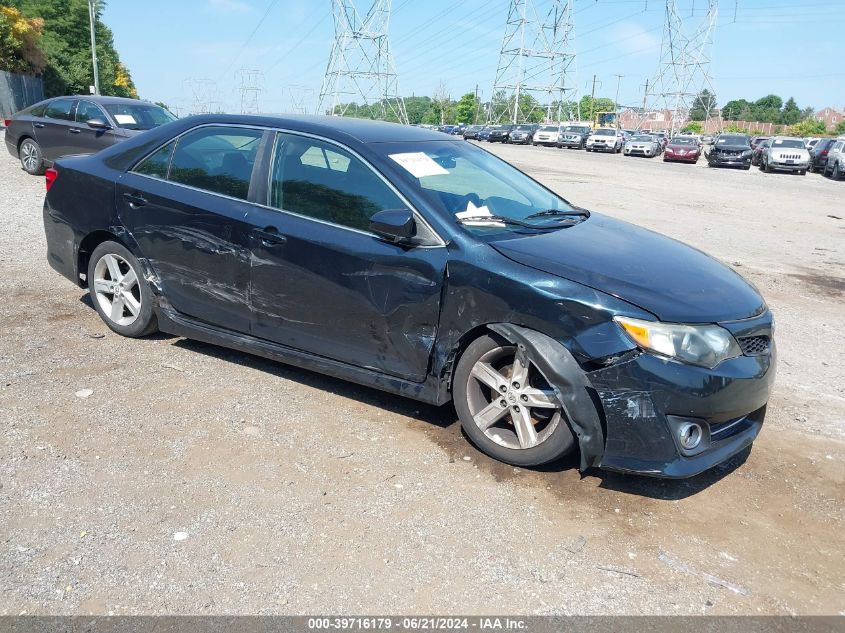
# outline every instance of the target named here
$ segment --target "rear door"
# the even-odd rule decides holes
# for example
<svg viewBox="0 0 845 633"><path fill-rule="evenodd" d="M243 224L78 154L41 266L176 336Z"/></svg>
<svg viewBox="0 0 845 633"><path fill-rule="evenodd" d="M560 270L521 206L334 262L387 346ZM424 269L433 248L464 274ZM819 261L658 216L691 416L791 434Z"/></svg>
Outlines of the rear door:
<svg viewBox="0 0 845 633"><path fill-rule="evenodd" d="M73 110L76 103L76 99L60 98L50 102L45 110L44 116L33 122L35 130L36 139L41 149L44 158L51 161L65 155L74 153L72 141L74 137L69 130L76 126L73 116Z"/></svg>
<svg viewBox="0 0 845 633"><path fill-rule="evenodd" d="M112 145L121 138L114 129L95 129L88 126L86 122L92 119L100 119L112 126L111 121L104 111L95 103L85 100L80 100L77 105L74 116L77 125L69 128L70 134L76 137L71 141L75 148L75 152L84 154L95 153Z"/></svg>
<svg viewBox="0 0 845 633"><path fill-rule="evenodd" d="M249 211L248 199L256 157L264 134L264 130L246 127L214 125L195 128L146 158L120 179L117 190L121 219L159 279L167 302L178 312L213 325L245 333L249 332L250 318L248 299L250 260L248 247L249 225L245 222Z"/></svg>

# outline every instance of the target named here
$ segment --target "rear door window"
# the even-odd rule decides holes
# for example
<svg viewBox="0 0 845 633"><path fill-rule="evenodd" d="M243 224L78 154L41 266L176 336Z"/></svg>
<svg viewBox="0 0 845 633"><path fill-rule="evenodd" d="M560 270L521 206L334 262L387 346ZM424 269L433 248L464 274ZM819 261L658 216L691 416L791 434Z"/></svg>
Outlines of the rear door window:
<svg viewBox="0 0 845 633"><path fill-rule="evenodd" d="M68 99L57 99L49 103L45 109L44 116L48 118L60 120L72 120L71 113L74 100Z"/></svg>
<svg viewBox="0 0 845 633"><path fill-rule="evenodd" d="M186 134L178 140L170 165L168 180L208 191L246 200L248 196L250 182L259 144L263 134L262 130L246 128L214 126L197 129Z"/></svg>

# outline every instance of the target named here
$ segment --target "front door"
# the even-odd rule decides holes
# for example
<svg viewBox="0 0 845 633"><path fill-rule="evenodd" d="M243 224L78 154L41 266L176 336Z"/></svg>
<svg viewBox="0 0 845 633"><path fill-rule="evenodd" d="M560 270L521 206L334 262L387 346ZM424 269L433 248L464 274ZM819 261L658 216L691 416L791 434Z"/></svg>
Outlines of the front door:
<svg viewBox="0 0 845 633"><path fill-rule="evenodd" d="M353 154L336 145L309 137L278 133L271 163L267 206L255 206L248 217L253 228L250 302L253 312L253 335L318 355L419 382L425 378L436 333L446 264L446 248L440 245L399 246L379 238L368 230L369 218L378 211L409 206L378 174Z"/></svg>
<svg viewBox="0 0 845 633"><path fill-rule="evenodd" d="M100 119L108 124L110 120L97 104L84 100L80 100L75 111L75 120L77 125L69 128L69 133L75 136L70 142L75 146L75 152L84 154L95 153L114 144L117 137L114 129L97 129L89 127L86 122L92 119Z"/></svg>
<svg viewBox="0 0 845 633"><path fill-rule="evenodd" d="M117 194L122 223L129 231L160 282L167 302L178 312L213 325L245 333L250 331L250 315L247 296L250 270L248 244L250 226L245 222L250 206L247 201L255 158L263 135L263 130L238 127L205 126L187 133L146 158L119 180Z"/></svg>

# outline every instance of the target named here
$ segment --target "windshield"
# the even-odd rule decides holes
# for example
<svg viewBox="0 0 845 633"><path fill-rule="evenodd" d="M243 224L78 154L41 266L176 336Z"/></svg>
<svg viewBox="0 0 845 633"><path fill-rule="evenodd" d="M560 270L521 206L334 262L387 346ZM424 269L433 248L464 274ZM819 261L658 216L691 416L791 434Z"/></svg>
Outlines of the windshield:
<svg viewBox="0 0 845 633"><path fill-rule="evenodd" d="M646 135L637 135L639 136L634 136L631 140L635 142L653 142L653 137Z"/></svg>
<svg viewBox="0 0 845 633"><path fill-rule="evenodd" d="M732 135L728 136L722 135L717 139L717 145L740 145L749 146L749 140L747 136Z"/></svg>
<svg viewBox="0 0 845 633"><path fill-rule="evenodd" d="M103 105L120 128L134 130L148 130L172 121L177 118L160 106L140 102L131 104L117 103L108 103Z"/></svg>
<svg viewBox="0 0 845 633"><path fill-rule="evenodd" d="M517 130L528 131L532 129L532 126L530 125L518 125L516 128Z"/></svg>
<svg viewBox="0 0 845 633"><path fill-rule="evenodd" d="M617 132L615 129L599 129L594 132L595 135L602 136L616 136Z"/></svg>
<svg viewBox="0 0 845 633"><path fill-rule="evenodd" d="M680 138L676 137L671 140L670 144L675 145L696 145L695 139L689 138Z"/></svg>
<svg viewBox="0 0 845 633"><path fill-rule="evenodd" d="M804 149L805 145L803 141L798 139L775 139L772 144L772 147L785 148L789 148Z"/></svg>
<svg viewBox="0 0 845 633"><path fill-rule="evenodd" d="M585 126L566 126L565 130L563 131L569 132L582 133L588 132L589 128Z"/></svg>
<svg viewBox="0 0 845 633"><path fill-rule="evenodd" d="M555 126L544 126L540 128L540 131L549 132L558 132L559 128Z"/></svg>
<svg viewBox="0 0 845 633"><path fill-rule="evenodd" d="M577 216L565 216L569 212L577 212L565 200L546 189L507 163L474 145L462 142L444 141L419 143L387 143L373 144L372 148L382 154L387 161L394 163L405 184L429 203L441 216L454 219L456 223L469 217L481 219L470 224L461 224L466 230L478 235L534 230L490 220L485 221L482 216L499 216L503 218L527 222L532 226L557 225L563 227L583 218ZM533 214L557 210L564 214L561 218L548 213L543 217L530 218Z"/></svg>

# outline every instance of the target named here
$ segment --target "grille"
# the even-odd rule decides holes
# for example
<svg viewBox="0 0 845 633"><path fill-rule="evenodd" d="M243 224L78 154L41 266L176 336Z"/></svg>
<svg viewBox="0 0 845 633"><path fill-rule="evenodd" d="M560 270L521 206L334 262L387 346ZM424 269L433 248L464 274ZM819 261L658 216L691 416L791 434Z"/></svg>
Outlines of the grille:
<svg viewBox="0 0 845 633"><path fill-rule="evenodd" d="M760 335L762 336L754 336L739 338L738 342L744 355L749 356L753 356L765 354L769 351L770 344L770 340L768 336Z"/></svg>
<svg viewBox="0 0 845 633"><path fill-rule="evenodd" d="M800 154L780 154L779 157L782 160L797 160L801 158Z"/></svg>

